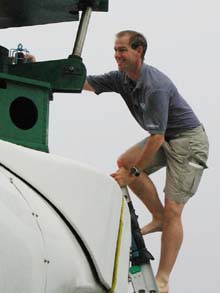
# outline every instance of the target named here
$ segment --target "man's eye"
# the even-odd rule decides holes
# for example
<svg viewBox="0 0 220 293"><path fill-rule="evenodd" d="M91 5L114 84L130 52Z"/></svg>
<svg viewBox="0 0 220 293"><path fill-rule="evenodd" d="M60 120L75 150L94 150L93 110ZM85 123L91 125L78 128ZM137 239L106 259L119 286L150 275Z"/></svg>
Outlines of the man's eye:
<svg viewBox="0 0 220 293"><path fill-rule="evenodd" d="M115 53L118 53L116 52L121 53L126 52L128 50L125 48L117 48L119 49L114 49Z"/></svg>

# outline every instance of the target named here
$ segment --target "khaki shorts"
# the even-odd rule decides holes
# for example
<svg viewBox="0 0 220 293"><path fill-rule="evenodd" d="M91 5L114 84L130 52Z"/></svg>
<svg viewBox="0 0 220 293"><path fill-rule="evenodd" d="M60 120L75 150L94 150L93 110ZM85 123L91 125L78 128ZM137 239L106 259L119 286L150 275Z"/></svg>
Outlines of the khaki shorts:
<svg viewBox="0 0 220 293"><path fill-rule="evenodd" d="M200 126L191 130L185 131L175 136L167 142L166 140L156 154L150 166L144 170L149 175L162 168L162 167L166 167L166 181L164 191L166 196L178 203L186 203L196 192L202 176L203 172L207 167L206 163L208 158L208 152L209 146L208 139L203 126ZM142 147L145 145L147 138L137 144Z"/></svg>

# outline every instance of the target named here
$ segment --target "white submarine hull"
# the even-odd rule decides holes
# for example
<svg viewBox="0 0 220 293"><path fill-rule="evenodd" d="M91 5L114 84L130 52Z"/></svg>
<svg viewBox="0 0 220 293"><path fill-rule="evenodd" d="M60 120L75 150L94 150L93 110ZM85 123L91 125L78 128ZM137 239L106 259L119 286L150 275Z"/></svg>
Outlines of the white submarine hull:
<svg viewBox="0 0 220 293"><path fill-rule="evenodd" d="M121 189L111 177L101 173L92 168L61 157L33 150L0 140L0 275L0 292L9 293L98 293L107 292L124 293L128 292L128 280L129 254L131 241L130 216L126 202L122 196Z"/></svg>

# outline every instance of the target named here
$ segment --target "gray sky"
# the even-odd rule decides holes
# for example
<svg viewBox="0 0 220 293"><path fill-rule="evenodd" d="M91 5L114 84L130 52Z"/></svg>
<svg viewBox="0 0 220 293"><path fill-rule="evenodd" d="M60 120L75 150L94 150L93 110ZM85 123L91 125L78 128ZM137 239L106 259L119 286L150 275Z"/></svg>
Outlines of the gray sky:
<svg viewBox="0 0 220 293"><path fill-rule="evenodd" d="M153 0L110 0L108 13L97 12L92 14L90 25L83 52L83 59L89 74L102 73L116 68L113 56L113 45L115 32L125 29L132 29L140 31L147 37L149 46L145 61L167 74L174 82L183 96L193 108L206 129L210 140L210 157L208 162L209 168L205 173L202 182L196 195L186 206L183 218L185 234L184 242L174 271L172 275L171 292L183 293L188 292L202 293L217 292L217 284L220 256L220 225L219 216L220 198L219 194L220 186L219 168L220 160L220 141L218 128L220 121L220 101L219 78L220 60L219 56L220 48L220 22L219 17L220 5L218 0L191 0L179 1L169 0L165 1ZM85 92L81 94L55 94L50 109L50 123L49 144L51 153L61 155L91 165L106 173L110 173L115 170L117 157L130 146L149 134L142 130L131 116L120 96L114 93L103 94L99 96ZM78 23L75 22L25 28L1 30L1 45L13 49L20 42L34 54L39 61L65 58L71 53ZM156 259L152 264L156 271L159 255L160 234L146 236L147 246ZM133 196L134 202L141 226L150 220L150 216L142 204ZM152 176L163 201L164 170Z"/></svg>

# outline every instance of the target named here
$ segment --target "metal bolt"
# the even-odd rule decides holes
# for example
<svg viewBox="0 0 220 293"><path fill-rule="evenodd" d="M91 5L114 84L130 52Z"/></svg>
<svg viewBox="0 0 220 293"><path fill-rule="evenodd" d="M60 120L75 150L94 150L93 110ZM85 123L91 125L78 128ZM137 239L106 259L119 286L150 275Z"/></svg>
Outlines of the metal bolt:
<svg viewBox="0 0 220 293"><path fill-rule="evenodd" d="M31 212L33 213L31 214L37 218L39 217L39 215L34 213L35 212Z"/></svg>
<svg viewBox="0 0 220 293"><path fill-rule="evenodd" d="M67 69L69 69L69 71L73 72L75 70L74 66L71 66Z"/></svg>
<svg viewBox="0 0 220 293"><path fill-rule="evenodd" d="M44 263L49 264L51 262L48 260L44 259Z"/></svg>

